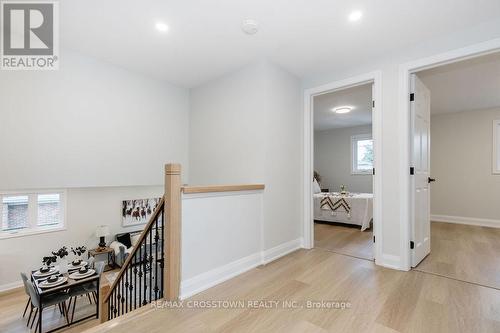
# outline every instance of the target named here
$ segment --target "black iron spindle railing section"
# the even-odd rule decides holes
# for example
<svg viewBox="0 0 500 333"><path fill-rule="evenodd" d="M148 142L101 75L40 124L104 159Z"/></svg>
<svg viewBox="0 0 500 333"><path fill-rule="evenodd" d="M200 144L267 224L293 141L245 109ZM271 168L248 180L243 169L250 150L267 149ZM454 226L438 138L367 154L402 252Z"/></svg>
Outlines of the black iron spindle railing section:
<svg viewBox="0 0 500 333"><path fill-rule="evenodd" d="M163 298L164 264L164 253L165 243L163 230L165 226L164 215L165 204L163 199L162 199L145 228L133 250L127 258L105 299L108 309L108 318L112 319L132 311L156 300Z"/></svg>

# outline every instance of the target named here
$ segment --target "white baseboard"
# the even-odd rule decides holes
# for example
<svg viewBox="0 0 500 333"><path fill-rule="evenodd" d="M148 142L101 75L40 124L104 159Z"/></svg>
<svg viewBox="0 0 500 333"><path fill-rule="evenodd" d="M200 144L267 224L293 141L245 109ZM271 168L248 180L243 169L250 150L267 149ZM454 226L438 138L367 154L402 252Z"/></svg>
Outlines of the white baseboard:
<svg viewBox="0 0 500 333"><path fill-rule="evenodd" d="M500 220L486 219L479 218L463 217L452 216L438 215L431 215L431 221L438 222L442 222L460 224L479 226L498 228L500 228Z"/></svg>
<svg viewBox="0 0 500 333"><path fill-rule="evenodd" d="M303 247L303 242L302 237L279 245L268 250L262 251L262 264L266 264L286 255Z"/></svg>
<svg viewBox="0 0 500 333"><path fill-rule="evenodd" d="M181 300L188 298L221 283L263 264L266 264L294 251L302 247L302 239L297 239L279 245L271 249L256 253L198 275L194 277L181 282L181 289L180 296Z"/></svg>
<svg viewBox="0 0 500 333"><path fill-rule="evenodd" d="M1 285L0 286L0 293L1 293L14 289L18 288L23 286L23 285L22 281L17 281L15 282L9 283Z"/></svg>
<svg viewBox="0 0 500 333"><path fill-rule="evenodd" d="M402 268L401 261L401 257L399 256L386 254L382 254L381 259L380 261L376 261L376 264L387 268L398 270L405 270Z"/></svg>

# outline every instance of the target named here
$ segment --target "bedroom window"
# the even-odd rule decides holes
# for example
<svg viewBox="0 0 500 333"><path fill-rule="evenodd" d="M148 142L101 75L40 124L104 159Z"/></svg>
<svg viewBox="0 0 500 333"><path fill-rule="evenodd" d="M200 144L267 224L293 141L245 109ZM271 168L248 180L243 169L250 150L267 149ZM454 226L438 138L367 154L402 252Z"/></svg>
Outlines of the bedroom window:
<svg viewBox="0 0 500 333"><path fill-rule="evenodd" d="M373 169L373 162L374 158L373 147L373 140L371 134L363 134L361 135L356 135L351 137L351 154L352 158L351 165L351 174L371 174Z"/></svg>
<svg viewBox="0 0 500 333"><path fill-rule="evenodd" d="M0 238L7 238L53 231L58 231L64 229L64 213L65 193L62 189L61 191L39 191L27 193L10 192L6 193L0 193L0 211L1 221Z"/></svg>
<svg viewBox="0 0 500 333"><path fill-rule="evenodd" d="M493 174L500 174L500 120L494 120L493 125Z"/></svg>

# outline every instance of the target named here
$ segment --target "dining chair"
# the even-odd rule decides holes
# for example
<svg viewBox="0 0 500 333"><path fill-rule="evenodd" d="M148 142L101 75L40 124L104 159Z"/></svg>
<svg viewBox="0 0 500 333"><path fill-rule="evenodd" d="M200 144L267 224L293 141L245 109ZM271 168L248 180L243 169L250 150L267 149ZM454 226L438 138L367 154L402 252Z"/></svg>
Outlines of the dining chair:
<svg viewBox="0 0 500 333"><path fill-rule="evenodd" d="M69 295L70 299L68 308L71 312L71 322L73 321L76 305L77 298L80 296L87 296L91 305L92 303L92 297L97 304L97 282L89 282L84 285L71 288L69 291ZM105 262L99 261L94 263L94 269L96 273L99 277L104 272ZM73 305L73 309L71 311L71 305Z"/></svg>
<svg viewBox="0 0 500 333"><path fill-rule="evenodd" d="M23 313L23 318L25 317L27 309L31 302L31 298L29 294L28 290L25 284L26 281L28 281L28 279L27 275L23 272L20 273L23 283L25 292L28 297L28 300ZM30 312L30 318L31 316L32 308Z"/></svg>
<svg viewBox="0 0 500 333"><path fill-rule="evenodd" d="M56 294L44 297L43 305L42 303L41 305L39 296L35 290L33 285L30 281L25 281L25 286L27 289L31 299L32 306L35 310L35 314L33 318L33 322L31 324L31 328L33 327L33 323L35 322L38 314L38 322L35 330L36 332L41 324L42 313L45 308L55 305L61 305L63 310L63 314L66 318L66 321L69 325L68 310L67 312L66 301L70 298L66 291L61 292Z"/></svg>

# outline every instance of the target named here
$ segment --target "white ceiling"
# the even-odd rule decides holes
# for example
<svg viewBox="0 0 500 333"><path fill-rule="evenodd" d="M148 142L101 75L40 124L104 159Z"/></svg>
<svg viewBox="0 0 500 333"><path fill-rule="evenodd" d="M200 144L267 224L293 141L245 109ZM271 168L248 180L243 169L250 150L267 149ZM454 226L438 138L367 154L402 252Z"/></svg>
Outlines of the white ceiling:
<svg viewBox="0 0 500 333"><path fill-rule="evenodd" d="M372 123L372 84L366 84L364 85L350 88L314 97L313 105L314 115L314 130L319 131L340 128L368 125ZM351 112L344 114L337 114L332 112L332 108L340 107L341 106L350 106L354 108Z"/></svg>
<svg viewBox="0 0 500 333"><path fill-rule="evenodd" d="M300 77L338 70L347 66L366 62L373 58L386 57L403 48L427 41L438 33L445 34L472 27L484 22L497 19L500 12L500 0L362 0L354 2L350 0L219 0L215 1L197 0L151 0L147 1L127 0L60 1L61 23L61 46L182 86L192 87L240 67L259 58L265 57ZM241 22L246 18L258 19L261 29L254 37L243 34L240 28ZM363 18L358 22L348 22L347 17L352 10L363 10ZM159 33L154 27L159 19L169 25L170 31L166 34Z"/></svg>
<svg viewBox="0 0 500 333"><path fill-rule="evenodd" d="M500 53L489 55L443 66L421 72L417 74L428 88L431 90L431 114L438 114L492 108L500 107Z"/></svg>

